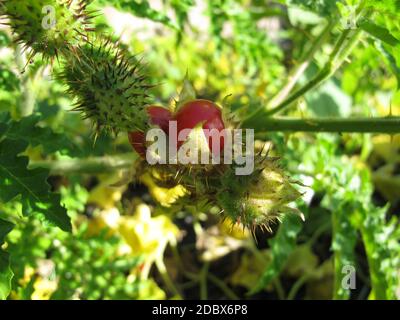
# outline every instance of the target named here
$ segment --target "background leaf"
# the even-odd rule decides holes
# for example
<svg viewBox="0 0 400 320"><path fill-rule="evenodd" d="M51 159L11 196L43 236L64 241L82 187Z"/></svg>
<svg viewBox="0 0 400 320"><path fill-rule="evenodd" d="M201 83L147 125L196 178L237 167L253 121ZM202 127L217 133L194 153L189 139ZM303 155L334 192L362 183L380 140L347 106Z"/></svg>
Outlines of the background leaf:
<svg viewBox="0 0 400 320"><path fill-rule="evenodd" d="M374 37L378 39L391 46L395 46L400 44L400 40L399 40L392 35L389 30L374 23L368 20L364 20L359 24L360 28L367 32Z"/></svg>
<svg viewBox="0 0 400 320"><path fill-rule="evenodd" d="M60 205L60 195L50 192L50 187L46 181L49 174L48 170L40 169L28 170L27 168L29 161L28 157L17 156L26 149L28 143L22 140L6 139L0 142L0 188L1 190L0 199L6 203L19 195L25 215L31 212L40 213L49 221L66 231L71 231L71 224L65 208Z"/></svg>
<svg viewBox="0 0 400 320"><path fill-rule="evenodd" d="M297 237L302 228L302 223L298 216L290 215L286 216L275 237L268 242L271 248L271 254L272 260L267 267L258 284L249 294L253 294L269 285L280 273L284 267L290 255L296 247Z"/></svg>
<svg viewBox="0 0 400 320"><path fill-rule="evenodd" d="M0 301L6 299L9 294L11 290L11 282L13 275L13 273L10 267L9 254L1 249L1 247L5 240L5 236L11 231L14 225L6 220L0 219Z"/></svg>
<svg viewBox="0 0 400 320"><path fill-rule="evenodd" d="M56 133L49 127L40 127L38 124L41 118L41 115L35 114L23 118L18 121L13 121L9 114L3 113L0 116L1 126L7 129L0 130L0 134L6 135L10 139L18 140L20 139L25 141L33 147L39 146L39 145L43 146L43 151L47 154L58 152L62 154L79 155L80 150L63 134Z"/></svg>

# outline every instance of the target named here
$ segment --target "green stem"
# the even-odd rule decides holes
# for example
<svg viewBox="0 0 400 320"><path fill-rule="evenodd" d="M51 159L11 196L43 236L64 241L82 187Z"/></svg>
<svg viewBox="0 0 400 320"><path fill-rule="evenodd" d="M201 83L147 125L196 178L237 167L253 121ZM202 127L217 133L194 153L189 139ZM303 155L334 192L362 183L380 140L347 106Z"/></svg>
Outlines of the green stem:
<svg viewBox="0 0 400 320"><path fill-rule="evenodd" d="M306 93L319 85L327 79L331 77L343 63L345 61L360 39L361 33L361 29L353 30L348 29L343 31L333 50L331 54L328 62L325 66L315 77L302 87L295 92L280 104L274 108L270 109L265 113L268 117L283 111L291 106L291 104L301 97Z"/></svg>
<svg viewBox="0 0 400 320"><path fill-rule="evenodd" d="M181 295L178 290L173 283L173 282L169 276L165 265L162 258L157 258L155 261L156 266L166 286L171 293L176 297L181 297Z"/></svg>
<svg viewBox="0 0 400 320"><path fill-rule="evenodd" d="M255 258L265 265L268 265L269 261L264 257L252 241L247 247L251 253L255 256ZM283 287L279 277L275 277L272 282L278 296L279 300L284 300L286 295L285 291Z"/></svg>
<svg viewBox="0 0 400 320"><path fill-rule="evenodd" d="M279 300L284 300L285 298L285 291L282 285L281 281L279 277L276 277L276 278L272 280L272 282L276 291L277 295Z"/></svg>
<svg viewBox="0 0 400 320"><path fill-rule="evenodd" d="M384 118L355 118L343 119L339 118L303 119L277 118L267 118L259 128L255 127L257 133L257 137L263 137L266 133L275 131L286 132L297 132L301 131L306 132L363 133L382 133L393 134L400 133L400 117L386 117ZM64 175L73 174L96 174L112 172L118 170L131 168L138 157L134 152L130 153L112 156L98 157L83 159L71 159L31 161L30 166L31 169L38 168L44 168L50 170L51 174L60 174ZM198 228L197 232L201 232L201 228Z"/></svg>
<svg viewBox="0 0 400 320"><path fill-rule="evenodd" d="M309 276L310 275L306 274L302 276L294 283L287 297L287 300L294 300L298 292L301 288L306 282L309 278Z"/></svg>
<svg viewBox="0 0 400 320"><path fill-rule="evenodd" d="M19 70L21 73L21 82L22 94L21 99L19 105L19 116L24 117L31 115L33 112L36 99L35 93L32 87L33 84L28 73L25 72L26 64L22 50L21 46L17 45L15 48L15 60Z"/></svg>
<svg viewBox="0 0 400 320"><path fill-rule="evenodd" d="M65 159L53 161L49 160L39 161L33 161L29 164L31 169L38 168L44 168L50 170L51 174L81 174L85 173L90 174L94 174L112 172L116 170L131 168L138 157L134 152L130 153L113 156L96 157L84 159Z"/></svg>
<svg viewBox="0 0 400 320"><path fill-rule="evenodd" d="M400 133L400 117L381 117L377 118L330 118L306 119L284 118L266 118L260 126L254 128L257 133L257 137L263 134L258 130L265 130L265 133L273 131L294 132L302 131L303 132L319 132L348 133L380 133L395 134Z"/></svg>
<svg viewBox="0 0 400 320"><path fill-rule="evenodd" d="M257 122L262 121L266 118L283 111L290 107L292 104L309 91L313 89L332 76L340 67L350 54L360 39L362 33L361 29L351 30L353 29L347 29L342 32L329 58L329 60L322 70L311 80L288 97L276 106L272 106L269 104L265 107L260 107L248 116L243 119L243 126L248 127L253 121L257 120Z"/></svg>
<svg viewBox="0 0 400 320"><path fill-rule="evenodd" d="M240 300L240 299L224 282L212 274L210 273L207 274L207 275L210 281L214 283L229 299L236 300Z"/></svg>
<svg viewBox="0 0 400 320"><path fill-rule="evenodd" d="M208 295L207 286L207 277L209 266L209 262L205 262L205 264L204 264L200 274L200 299L203 300L207 300Z"/></svg>
<svg viewBox="0 0 400 320"><path fill-rule="evenodd" d="M208 272L207 275L208 279L222 291L229 299L236 300L240 300L240 299L225 283L225 282L221 280L210 272ZM200 280L199 274L193 273L188 271L184 271L185 276L194 281L199 282Z"/></svg>
<svg viewBox="0 0 400 320"><path fill-rule="evenodd" d="M331 76L332 72L332 66L328 63L316 76L305 85L296 91L277 106L265 112L263 115L269 117L282 111L288 108L293 103L309 91L316 87L321 83Z"/></svg>
<svg viewBox="0 0 400 320"><path fill-rule="evenodd" d="M321 47L325 42L326 39L329 35L337 21L331 20L327 25L318 37L313 43L310 49L309 49L301 60L302 62L293 69L288 76L288 81L286 85L279 91L277 95L273 97L269 104L269 108L274 108L280 105L287 97L293 88L309 66L313 59L315 54Z"/></svg>

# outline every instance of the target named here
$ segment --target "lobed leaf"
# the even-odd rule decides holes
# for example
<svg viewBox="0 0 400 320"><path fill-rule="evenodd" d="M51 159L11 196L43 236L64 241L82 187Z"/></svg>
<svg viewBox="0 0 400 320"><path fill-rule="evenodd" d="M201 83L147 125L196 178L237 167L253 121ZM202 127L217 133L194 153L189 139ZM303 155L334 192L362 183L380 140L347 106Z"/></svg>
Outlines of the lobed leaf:
<svg viewBox="0 0 400 320"><path fill-rule="evenodd" d="M28 157L21 156L17 156L27 148L28 143L22 139L16 140L7 138L0 142L0 200L7 202L12 200L19 196L23 207L23 211L25 215L31 212L41 214L50 222L58 226L65 231L72 231L71 223L65 208L60 205L60 194L50 193L50 187L46 181L49 174L48 170L40 169L28 170L27 168L29 161Z"/></svg>
<svg viewBox="0 0 400 320"><path fill-rule="evenodd" d="M13 273L10 267L9 254L1 249L1 246L5 240L5 236L11 231L14 226L13 224L5 220L0 219L0 296L0 300L5 300L9 294L11 290L11 281L14 274Z"/></svg>

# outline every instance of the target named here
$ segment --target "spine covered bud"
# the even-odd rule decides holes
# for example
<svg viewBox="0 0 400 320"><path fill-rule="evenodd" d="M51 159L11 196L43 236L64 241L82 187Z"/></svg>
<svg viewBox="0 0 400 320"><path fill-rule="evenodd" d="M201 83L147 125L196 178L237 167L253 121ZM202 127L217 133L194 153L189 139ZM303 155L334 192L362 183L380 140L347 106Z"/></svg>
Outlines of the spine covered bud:
<svg viewBox="0 0 400 320"><path fill-rule="evenodd" d="M149 126L148 114L146 110L148 103L148 96L147 91L151 86L147 83L147 79L142 73L142 68L140 64L134 57L128 58L126 53L110 40L100 39L95 39L78 47L76 53L69 56L63 70L59 75L60 80L67 84L69 93L76 98L76 105L75 110L82 112L84 117L92 120L97 131L103 129L117 133L121 131L139 131L144 132Z"/></svg>
<svg viewBox="0 0 400 320"><path fill-rule="evenodd" d="M257 168L250 176L236 176L234 170L227 170L221 178L222 185L220 190L217 195L217 201L224 211L224 216L228 218L234 223L240 223L253 230L256 226L260 226L270 230L270 224L280 220L283 215L287 213L296 213L303 219L302 213L296 209L287 205L301 197L301 193L293 187L293 184L285 174L282 169L278 167L276 158L257 156L256 161Z"/></svg>
<svg viewBox="0 0 400 320"><path fill-rule="evenodd" d="M0 14L8 20L7 23L11 28L16 37L16 42L24 46L25 49L31 49L30 57L32 57L36 54L42 54L45 59L51 59L67 53L79 43L86 39L86 32L92 30L89 25L90 19L92 18L91 13L86 11L87 2L84 0L3 0L0 4L1 5Z"/></svg>

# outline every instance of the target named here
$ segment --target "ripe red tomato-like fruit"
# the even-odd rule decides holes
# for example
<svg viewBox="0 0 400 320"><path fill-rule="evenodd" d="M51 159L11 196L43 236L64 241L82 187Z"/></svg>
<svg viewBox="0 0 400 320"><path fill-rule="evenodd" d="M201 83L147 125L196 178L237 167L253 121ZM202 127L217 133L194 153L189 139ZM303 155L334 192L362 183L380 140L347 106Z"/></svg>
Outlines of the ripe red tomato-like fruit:
<svg viewBox="0 0 400 320"><path fill-rule="evenodd" d="M201 99L197 99L186 103L180 108L174 116L173 120L177 121L177 127L178 137L181 130L188 129L193 129L198 124L203 122L202 128L211 130L216 129L218 133L225 129L225 126L222 118L222 114L221 109L214 103L210 101ZM220 150L213 150L212 142L214 135L216 140L220 135L213 134L209 136L208 143L210 149L213 153L224 150L224 138L220 136ZM184 143L182 141L178 141L178 148Z"/></svg>
<svg viewBox="0 0 400 320"><path fill-rule="evenodd" d="M128 135L129 141L131 145L138 154L143 158L147 157L146 156L145 138L145 134L143 132L137 131L132 131L134 132L129 132Z"/></svg>
<svg viewBox="0 0 400 320"><path fill-rule="evenodd" d="M169 128L169 121L171 120L172 116L171 112L167 109L163 107L155 106L149 106L147 110L150 117L150 120L153 125L157 125L158 126L167 134L168 134Z"/></svg>
<svg viewBox="0 0 400 320"><path fill-rule="evenodd" d="M171 112L167 109L163 107L157 106L149 106L147 109L150 119L151 124L158 126L167 134L169 130L169 121L171 120L172 116ZM145 133L138 131L133 131L128 133L129 142L135 150L141 157L145 158L146 156Z"/></svg>

